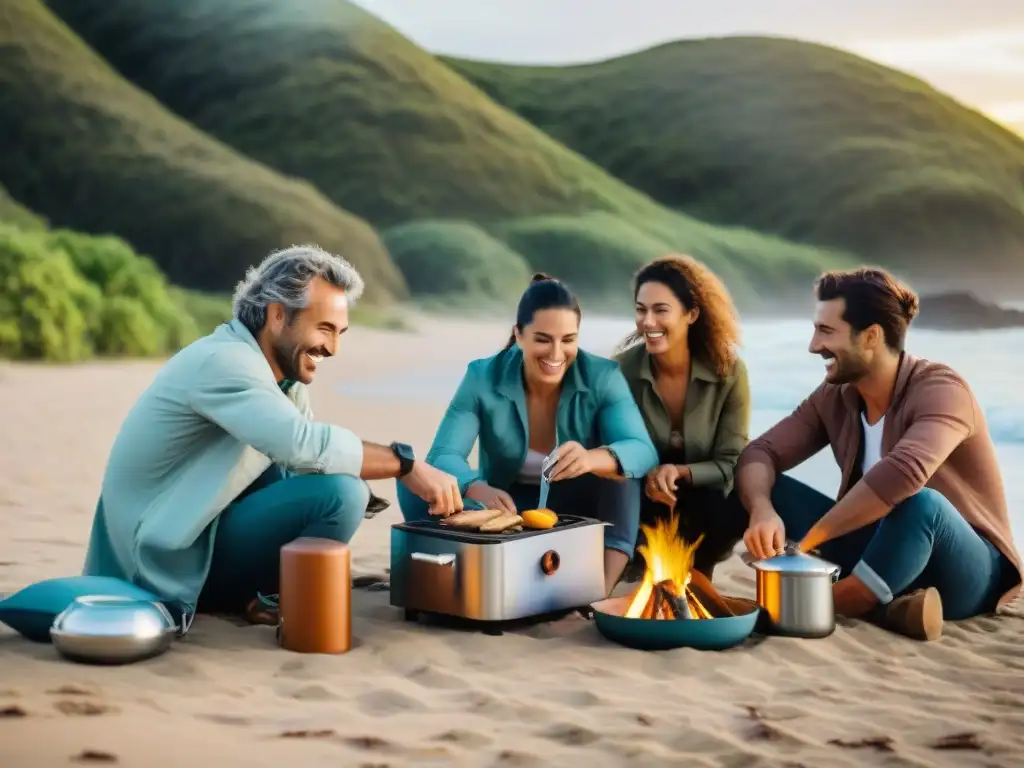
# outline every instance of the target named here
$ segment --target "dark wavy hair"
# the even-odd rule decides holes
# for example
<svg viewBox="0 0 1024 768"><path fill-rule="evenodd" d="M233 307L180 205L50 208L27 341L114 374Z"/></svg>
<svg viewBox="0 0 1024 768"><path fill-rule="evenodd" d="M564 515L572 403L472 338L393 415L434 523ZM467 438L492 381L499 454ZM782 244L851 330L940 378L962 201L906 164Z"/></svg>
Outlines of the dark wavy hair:
<svg viewBox="0 0 1024 768"><path fill-rule="evenodd" d="M522 332L523 328L531 322L538 311L550 309L568 309L573 311L580 321L582 316L581 310L577 297L564 283L542 272L533 274L530 284L521 296L518 306L515 326L504 349L509 349L516 344L515 330Z"/></svg>
<svg viewBox="0 0 1024 768"><path fill-rule="evenodd" d="M827 301L842 298L845 304L843 319L850 324L853 332L859 333L876 323L882 330L886 345L895 352L902 352L909 327L919 312L919 297L915 292L884 269L871 267L863 267L848 271L833 271L823 273L814 284L818 301Z"/></svg>
<svg viewBox="0 0 1024 768"><path fill-rule="evenodd" d="M741 338L741 327L739 317L731 297L723 282L704 264L687 255L670 254L653 260L638 271L634 279L634 301L642 286L649 282L657 282L668 287L687 311L698 308L700 314L690 329L688 338L692 352L707 363L721 376L728 376L735 363ZM623 343L625 347L641 339L635 330Z"/></svg>

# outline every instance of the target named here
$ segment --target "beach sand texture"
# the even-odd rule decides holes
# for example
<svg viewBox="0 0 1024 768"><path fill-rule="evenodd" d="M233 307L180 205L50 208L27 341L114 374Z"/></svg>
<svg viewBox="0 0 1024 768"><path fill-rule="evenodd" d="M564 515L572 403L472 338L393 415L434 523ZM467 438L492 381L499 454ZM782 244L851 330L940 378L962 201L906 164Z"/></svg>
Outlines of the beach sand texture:
<svg viewBox="0 0 1024 768"><path fill-rule="evenodd" d="M0 766L85 764L133 766L428 765L507 766L831 766L1020 765L1024 758L1024 614L1019 601L1009 616L949 624L941 642L912 642L859 622L844 621L827 640L756 638L722 654L686 649L650 654L612 645L586 619L566 619L496 636L404 623L383 592L353 591L353 651L337 657L296 655L275 647L273 628L245 626L201 615L185 641L160 658L121 668L96 668L59 661L52 646L32 644L0 626ZM149 361L67 366L0 365L0 467L0 592L11 592L40 579L79 573L106 455L123 415L160 366ZM445 404L400 404L336 397L336 382L383 374L415 376L416 367L457 366L500 347L508 333L502 325L429 320L416 335L354 328L344 340L341 360L326 363L311 390L317 416L349 426L371 441L407 440L424 454ZM352 543L355 574L383 573L388 563L389 525L400 518L395 507L363 526ZM715 577L720 590L747 598L754 595L753 573L735 557ZM394 483L380 482L374 489L394 501Z"/></svg>

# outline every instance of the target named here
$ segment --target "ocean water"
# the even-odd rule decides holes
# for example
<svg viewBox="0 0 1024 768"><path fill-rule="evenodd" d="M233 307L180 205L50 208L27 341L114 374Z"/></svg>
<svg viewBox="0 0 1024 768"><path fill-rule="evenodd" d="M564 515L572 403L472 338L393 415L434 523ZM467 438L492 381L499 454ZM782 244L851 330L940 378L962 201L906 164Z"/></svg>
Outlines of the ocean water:
<svg viewBox="0 0 1024 768"><path fill-rule="evenodd" d="M1024 353L1024 329L955 333L912 329L907 346L915 355L948 363L965 377L985 411L1002 468L1015 537L1024 547ZM788 413L822 380L824 370L820 357L807 353L811 330L810 320L753 320L744 323L743 356L749 371L753 402L751 435L755 437ZM449 368L425 371L412 378L388 377L347 382L338 393L446 403L460 381L462 370ZM580 335L581 347L598 354L608 354L632 328L632 319L598 318L585 316ZM827 448L791 473L825 493L835 495L840 479L840 471Z"/></svg>

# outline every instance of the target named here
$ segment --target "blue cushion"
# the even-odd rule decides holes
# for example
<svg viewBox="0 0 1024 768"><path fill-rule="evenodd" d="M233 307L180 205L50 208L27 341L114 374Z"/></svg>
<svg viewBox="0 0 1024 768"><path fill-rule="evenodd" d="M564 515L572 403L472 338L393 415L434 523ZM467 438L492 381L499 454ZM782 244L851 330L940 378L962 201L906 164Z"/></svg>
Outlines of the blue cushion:
<svg viewBox="0 0 1024 768"><path fill-rule="evenodd" d="M127 597L159 602L159 598L147 590L121 579L111 577L82 575L82 576L55 578L38 582L28 586L0 601L0 621L29 639L38 642L50 642L49 630L56 616L60 613L78 597L92 595Z"/></svg>

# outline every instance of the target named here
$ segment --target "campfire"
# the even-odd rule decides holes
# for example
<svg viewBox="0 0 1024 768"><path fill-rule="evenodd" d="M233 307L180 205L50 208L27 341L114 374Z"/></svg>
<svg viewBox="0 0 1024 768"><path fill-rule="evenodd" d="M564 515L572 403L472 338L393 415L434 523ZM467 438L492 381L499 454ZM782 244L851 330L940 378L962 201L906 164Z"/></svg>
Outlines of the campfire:
<svg viewBox="0 0 1024 768"><path fill-rule="evenodd" d="M637 618L662 620L719 618L732 615L732 611L703 575L692 570L694 555L703 539L703 535L691 544L678 537L679 517L673 513L667 520L659 519L654 526L641 525L647 541L636 548L644 556L646 567L643 579L624 614L625 618Z"/></svg>

